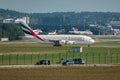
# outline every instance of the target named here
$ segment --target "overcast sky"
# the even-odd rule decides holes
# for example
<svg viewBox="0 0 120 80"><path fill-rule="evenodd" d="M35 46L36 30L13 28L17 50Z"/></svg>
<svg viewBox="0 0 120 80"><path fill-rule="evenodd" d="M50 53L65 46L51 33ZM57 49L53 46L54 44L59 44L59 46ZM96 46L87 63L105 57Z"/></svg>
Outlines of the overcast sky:
<svg viewBox="0 0 120 80"><path fill-rule="evenodd" d="M55 12L69 12L73 11L77 12L86 11L97 12L95 11L100 12L120 12L120 0L0 0L0 8L7 9L15 10L20 12L35 13L40 13Z"/></svg>

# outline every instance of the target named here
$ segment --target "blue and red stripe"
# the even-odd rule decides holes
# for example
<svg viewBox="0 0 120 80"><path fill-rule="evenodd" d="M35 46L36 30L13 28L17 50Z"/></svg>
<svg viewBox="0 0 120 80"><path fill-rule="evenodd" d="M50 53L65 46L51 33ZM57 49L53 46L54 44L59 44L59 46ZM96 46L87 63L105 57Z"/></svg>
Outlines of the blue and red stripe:
<svg viewBox="0 0 120 80"><path fill-rule="evenodd" d="M27 24L21 23L20 24L23 28L22 29L24 33L28 34L33 36L41 41L45 41L37 35ZM26 30L25 31L25 29L26 29ZM28 30L28 31L27 32L27 30Z"/></svg>

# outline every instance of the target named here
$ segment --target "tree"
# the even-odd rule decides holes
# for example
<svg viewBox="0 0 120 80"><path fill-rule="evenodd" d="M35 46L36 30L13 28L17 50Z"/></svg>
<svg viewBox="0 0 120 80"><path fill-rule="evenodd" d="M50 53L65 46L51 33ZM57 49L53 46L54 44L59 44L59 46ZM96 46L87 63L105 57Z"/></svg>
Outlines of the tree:
<svg viewBox="0 0 120 80"><path fill-rule="evenodd" d="M0 32L0 38L4 38L2 37L7 38L5 37L9 38L10 41L15 40L20 40L21 39L20 36L23 36L23 33L19 26L14 24L1 24L0 26L0 30L1 34Z"/></svg>

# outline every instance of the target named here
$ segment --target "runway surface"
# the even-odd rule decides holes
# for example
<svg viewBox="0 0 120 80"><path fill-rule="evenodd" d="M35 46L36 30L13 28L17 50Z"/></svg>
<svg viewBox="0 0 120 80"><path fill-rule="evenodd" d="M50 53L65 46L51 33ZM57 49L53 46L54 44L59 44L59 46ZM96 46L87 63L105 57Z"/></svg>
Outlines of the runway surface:
<svg viewBox="0 0 120 80"><path fill-rule="evenodd" d="M1 65L0 68L37 68L50 67L66 67L60 64L55 64L53 65ZM84 67L100 67L113 66L120 66L119 64L115 65L109 64L84 64L80 65L76 64L78 65L74 64L76 65L66 65L69 66Z"/></svg>

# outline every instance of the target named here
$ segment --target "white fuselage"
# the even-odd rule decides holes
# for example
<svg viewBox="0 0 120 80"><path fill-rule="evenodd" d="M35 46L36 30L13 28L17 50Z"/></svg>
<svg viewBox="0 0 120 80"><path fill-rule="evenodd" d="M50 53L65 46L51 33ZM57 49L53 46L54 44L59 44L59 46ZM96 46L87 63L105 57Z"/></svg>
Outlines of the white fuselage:
<svg viewBox="0 0 120 80"><path fill-rule="evenodd" d="M90 37L83 35L55 35L57 34L53 35L39 35L34 32L28 25L29 24L23 23L25 22L20 22L21 27L25 35L25 37L36 41L38 42L47 43L51 43L55 45L56 46L58 46L62 44L78 44L76 43L89 44L87 45L94 43L94 40Z"/></svg>
<svg viewBox="0 0 120 80"><path fill-rule="evenodd" d="M39 35L39 37L41 37L44 41L44 43L53 43L54 45L53 41L58 41L62 44L75 44L79 43L86 44L90 44L94 43L94 40L90 37L82 35ZM30 38L34 40L35 38L32 36L27 36L25 37ZM36 38L36 40L37 40L37 39Z"/></svg>

